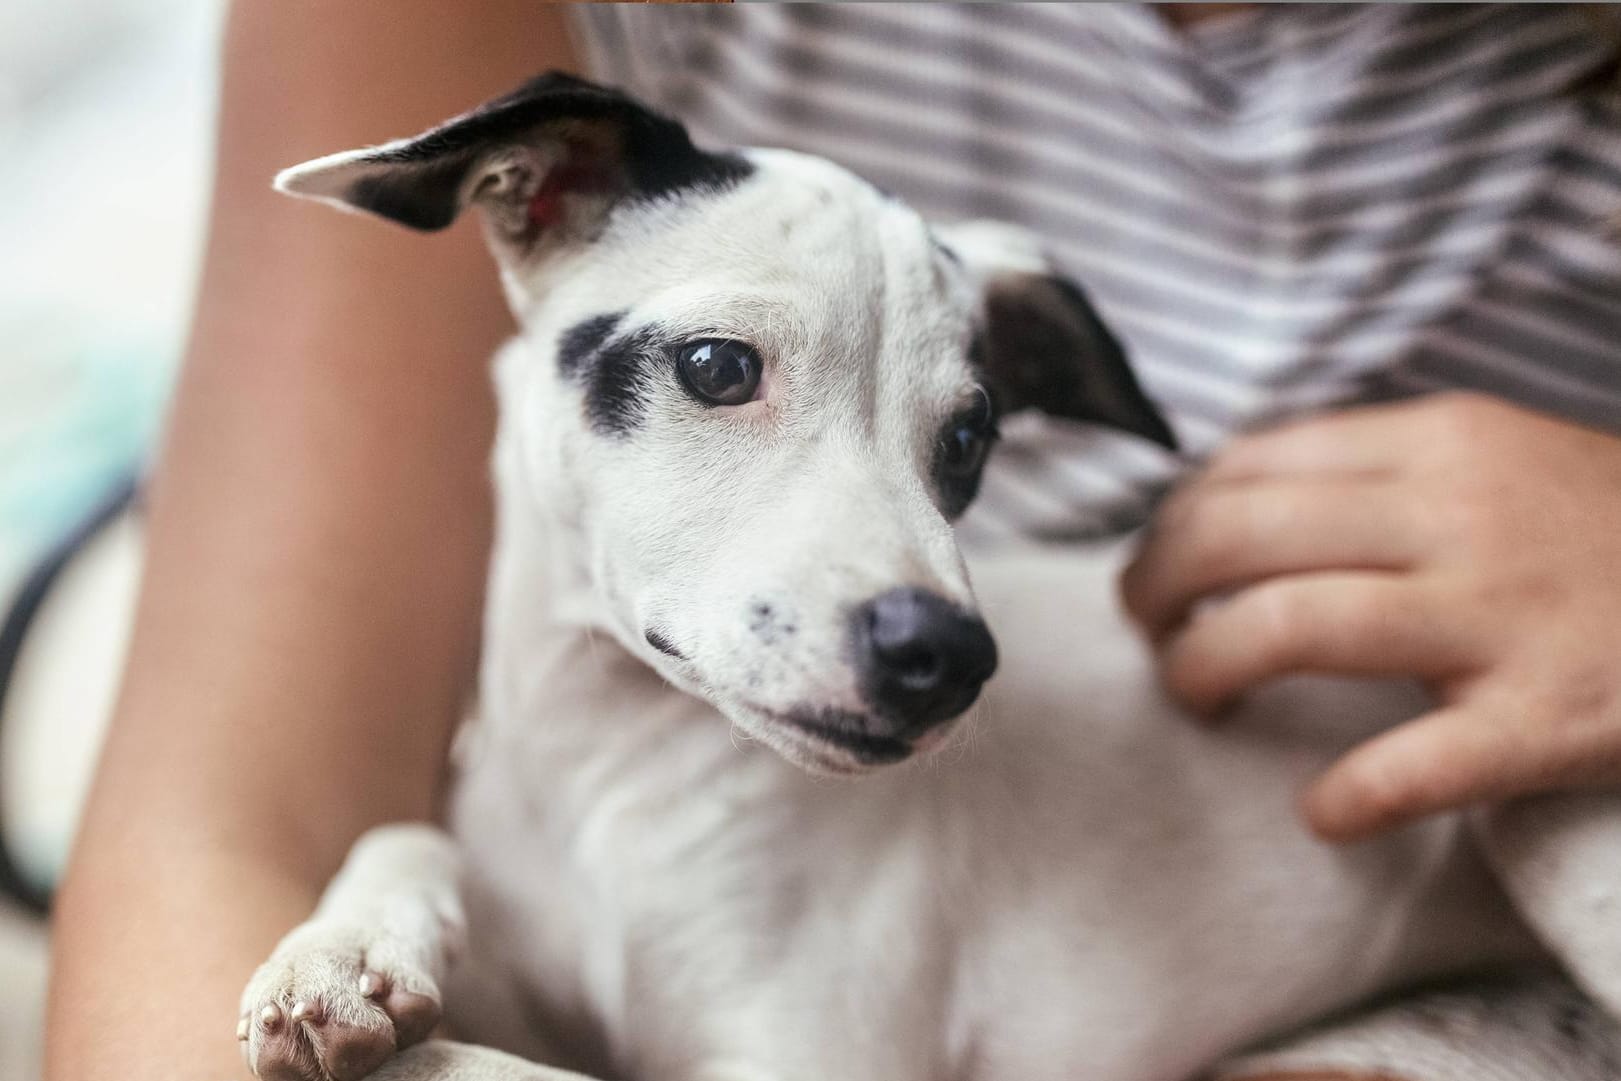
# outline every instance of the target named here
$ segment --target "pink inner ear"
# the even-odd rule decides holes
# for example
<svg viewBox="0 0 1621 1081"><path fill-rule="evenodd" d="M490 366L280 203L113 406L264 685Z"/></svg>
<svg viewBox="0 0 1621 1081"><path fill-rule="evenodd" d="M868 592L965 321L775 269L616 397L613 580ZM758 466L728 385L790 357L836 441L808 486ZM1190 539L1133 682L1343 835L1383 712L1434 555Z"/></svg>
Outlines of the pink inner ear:
<svg viewBox="0 0 1621 1081"><path fill-rule="evenodd" d="M563 217L563 196L573 193L589 193L605 191L609 186L608 172L603 163L589 159L582 160L567 160L551 170L529 202L528 218L531 223L541 228L548 228L557 224Z"/></svg>

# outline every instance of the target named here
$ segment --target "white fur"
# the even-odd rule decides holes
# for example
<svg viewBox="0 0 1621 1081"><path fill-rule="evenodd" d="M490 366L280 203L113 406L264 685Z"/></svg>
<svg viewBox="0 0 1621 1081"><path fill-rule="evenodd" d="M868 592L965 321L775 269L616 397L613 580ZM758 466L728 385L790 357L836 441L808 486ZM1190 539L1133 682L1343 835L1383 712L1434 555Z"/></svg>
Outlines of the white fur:
<svg viewBox="0 0 1621 1081"><path fill-rule="evenodd" d="M1145 650L1115 610L1116 549L1022 549L974 557L973 584L926 484L927 453L937 421L972 384L960 355L976 282L992 262L1030 270L1029 241L988 227L954 234L968 270L943 265L916 215L824 161L757 151L755 175L727 194L618 212L595 240L528 257L497 245L522 333L497 359L502 421L495 463L501 516L488 601L480 722L467 745L451 823L466 871L469 952L444 994L462 1036L595 1076L657 1081L1060 1081L1176 1081L1262 1039L1417 979L1610 944L1621 836L1610 800L1581 805L1580 863L1551 856L1534 821L1505 835L1488 870L1460 816L1441 816L1363 845L1328 847L1304 833L1292 804L1297 787L1351 743L1424 708L1412 687L1298 679L1267 689L1219 731L1197 726L1160 695ZM844 609L903 583L981 605L1004 659L983 699L931 755L850 781L822 776L862 767L772 720L794 705L861 707L842 650ZM709 413L655 388L636 432L614 441L588 429L578 387L556 373L556 340L579 320L617 309L691 333L748 338L768 360L765 401ZM447 875L388 874L424 837L394 834L353 857L384 869L340 878L314 922L363 932L382 889L396 906L442 907ZM473 1047L433 1043L400 1056L376 1076L391 1080L538 1081L563 1075ZM761 598L792 613L798 632L785 644L750 636L746 612ZM1621 989L1614 953L1574 967L1602 998ZM650 619L667 628L690 660L671 659L642 640ZM288 987L255 985L243 1005L293 1001ZM1507 881L1541 940L1515 916L1498 880Z"/></svg>

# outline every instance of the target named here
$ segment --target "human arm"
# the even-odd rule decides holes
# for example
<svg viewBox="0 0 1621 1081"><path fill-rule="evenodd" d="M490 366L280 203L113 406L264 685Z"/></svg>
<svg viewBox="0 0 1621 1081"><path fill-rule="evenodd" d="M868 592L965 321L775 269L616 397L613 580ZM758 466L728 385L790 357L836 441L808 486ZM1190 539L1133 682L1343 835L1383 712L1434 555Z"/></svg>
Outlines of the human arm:
<svg viewBox="0 0 1621 1081"><path fill-rule="evenodd" d="M240 0L228 17L213 220L192 337L149 501L147 562L128 669L58 908L46 1054L49 1081L180 1081L234 1076L243 1069L232 1035L242 983L281 934L305 917L354 838L376 822L430 817L450 733L466 694L475 655L490 513L485 463L493 419L484 358L510 326L475 225L424 240L274 196L268 182L278 168L341 148L415 132L547 68L572 66L561 12L524 0L447 5L415 0L319 4L309 0Z"/></svg>
<svg viewBox="0 0 1621 1081"><path fill-rule="evenodd" d="M1312 826L1325 837L1349 840L1435 810L1535 791L1621 781L1621 438L1484 397L1455 393L1317 418L1238 440L1168 500L1122 583L1126 605L1155 643L1168 687L1195 710L1209 714L1265 680L1290 672L1406 676L1425 680L1439 696L1436 710L1354 749L1307 791L1302 806Z"/></svg>

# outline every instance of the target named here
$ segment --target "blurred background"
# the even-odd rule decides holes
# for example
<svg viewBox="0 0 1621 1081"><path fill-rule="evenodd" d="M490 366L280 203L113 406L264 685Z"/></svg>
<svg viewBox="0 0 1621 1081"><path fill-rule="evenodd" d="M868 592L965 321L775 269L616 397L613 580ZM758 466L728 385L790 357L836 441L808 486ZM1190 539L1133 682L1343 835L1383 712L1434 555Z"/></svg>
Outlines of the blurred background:
<svg viewBox="0 0 1621 1081"><path fill-rule="evenodd" d="M0 820L6 857L0 884L36 899L60 870L112 687L106 673L122 647L134 585L134 518L116 518L93 535L102 557L70 562L36 612L19 656L19 618L43 576L42 567L70 534L125 487L149 456L179 357L202 237L211 153L216 47L224 0L8 0L0 6L0 610L12 614L0 641ZM44 967L44 924L25 905L0 898L0 1081L34 1081L38 1074ZM42 639L70 632L82 643L72 672L27 663Z"/></svg>

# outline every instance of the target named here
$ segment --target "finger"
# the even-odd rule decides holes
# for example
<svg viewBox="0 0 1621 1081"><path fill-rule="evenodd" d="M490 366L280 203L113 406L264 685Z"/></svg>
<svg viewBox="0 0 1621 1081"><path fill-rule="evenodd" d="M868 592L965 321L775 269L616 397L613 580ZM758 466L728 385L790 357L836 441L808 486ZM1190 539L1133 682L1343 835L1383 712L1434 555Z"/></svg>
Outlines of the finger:
<svg viewBox="0 0 1621 1081"><path fill-rule="evenodd" d="M1543 750L1524 724L1478 701L1448 707L1397 727L1351 750L1310 786L1302 800L1302 809L1314 832L1328 840L1356 840L1429 814L1484 800L1503 799L1539 787L1549 767Z"/></svg>
<svg viewBox="0 0 1621 1081"><path fill-rule="evenodd" d="M1167 499L1136 557L1122 574L1121 589L1126 608L1156 641L1181 623L1198 600L1270 577L1326 570L1394 570L1412 567L1424 551L1421 526L1405 490L1383 480L1354 479L1329 482L1278 477L1249 483L1194 483Z"/></svg>
<svg viewBox="0 0 1621 1081"><path fill-rule="evenodd" d="M1372 1073L1360 1070L1348 1071L1336 1069L1317 1070L1278 1072L1268 1072L1259 1074L1223 1075L1230 1081L1409 1081L1384 1072Z"/></svg>
<svg viewBox="0 0 1621 1081"><path fill-rule="evenodd" d="M1433 403L1423 400L1366 406L1296 420L1236 439L1214 457L1205 471L1208 476L1225 480L1295 474L1396 472L1422 450L1427 426L1423 419Z"/></svg>
<svg viewBox="0 0 1621 1081"><path fill-rule="evenodd" d="M1409 574L1368 571L1292 575L1267 580L1198 609L1184 628L1166 640L1161 653L1163 675L1171 692L1193 710L1208 713L1224 707L1245 692L1274 677L1301 672L1354 676L1373 675L1442 679L1465 671L1477 651L1470 620L1444 617L1455 609L1430 585Z"/></svg>

